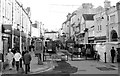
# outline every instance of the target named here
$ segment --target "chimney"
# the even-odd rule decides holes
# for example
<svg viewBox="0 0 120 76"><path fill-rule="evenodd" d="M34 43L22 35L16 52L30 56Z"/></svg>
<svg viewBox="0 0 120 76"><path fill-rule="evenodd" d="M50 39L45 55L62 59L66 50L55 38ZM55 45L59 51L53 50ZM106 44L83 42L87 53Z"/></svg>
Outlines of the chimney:
<svg viewBox="0 0 120 76"><path fill-rule="evenodd" d="M105 9L109 9L111 6L111 2L107 0L105 0L104 3L104 7Z"/></svg>

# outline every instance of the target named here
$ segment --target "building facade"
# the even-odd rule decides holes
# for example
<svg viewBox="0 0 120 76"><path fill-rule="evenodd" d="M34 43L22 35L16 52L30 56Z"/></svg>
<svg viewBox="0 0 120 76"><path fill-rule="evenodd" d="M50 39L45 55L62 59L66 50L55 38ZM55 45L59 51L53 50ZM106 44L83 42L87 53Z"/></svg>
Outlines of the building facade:
<svg viewBox="0 0 120 76"><path fill-rule="evenodd" d="M16 0L0 0L0 8L1 8L0 12L1 10L0 15L0 25L1 27L0 32L1 30L0 34L1 32L0 37L0 44L1 42L0 49L0 53L3 54L4 57L8 51L9 48L18 48L20 51L21 53L23 49L24 51L24 48L28 49L29 44L30 46L31 34L31 23L32 23L30 19L30 15L29 17L27 12L23 7L21 3L20 3Z"/></svg>
<svg viewBox="0 0 120 76"><path fill-rule="evenodd" d="M70 18L70 23L67 23L67 20L66 23L65 22L64 26L70 25L71 28L67 28L67 30L64 29L66 32L71 33L69 37L74 37L76 42L79 44L81 43L81 44L85 43L85 44L89 43L87 44L93 43L94 45L94 49L97 50L100 55L101 61L105 61L105 55L106 53L106 58L107 62L111 62L110 48L111 50L112 46L113 48L114 46L117 51L119 47L120 38L119 38L120 36L119 17L120 19L119 15L120 11L119 13L119 2L115 5L117 6L112 6L110 5L110 1L106 0L105 0L104 5L104 7L98 6L100 7L95 8L94 9L92 5L88 3L82 4L82 7L81 7L77 10L74 12L72 12L77 14L73 16L71 15L73 14L69 15L72 17L68 17ZM116 53L115 61L117 61L117 55Z"/></svg>

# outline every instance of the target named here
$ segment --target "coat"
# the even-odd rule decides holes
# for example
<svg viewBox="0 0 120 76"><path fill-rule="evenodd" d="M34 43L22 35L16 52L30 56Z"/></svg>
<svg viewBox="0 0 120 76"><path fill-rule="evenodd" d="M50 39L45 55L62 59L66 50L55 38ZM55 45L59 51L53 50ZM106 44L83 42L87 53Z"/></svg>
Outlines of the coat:
<svg viewBox="0 0 120 76"><path fill-rule="evenodd" d="M30 54L29 53L25 53L25 55L23 57L24 64L30 64L30 62L32 59Z"/></svg>
<svg viewBox="0 0 120 76"><path fill-rule="evenodd" d="M115 56L116 52L114 49L111 49L111 56Z"/></svg>

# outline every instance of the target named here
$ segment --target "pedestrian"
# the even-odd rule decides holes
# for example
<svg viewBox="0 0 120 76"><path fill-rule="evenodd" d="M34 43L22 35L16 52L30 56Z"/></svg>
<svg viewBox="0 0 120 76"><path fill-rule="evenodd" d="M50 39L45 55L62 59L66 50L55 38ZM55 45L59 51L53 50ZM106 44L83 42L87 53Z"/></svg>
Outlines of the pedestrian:
<svg viewBox="0 0 120 76"><path fill-rule="evenodd" d="M20 60L22 56L19 51L18 48L14 56L15 61L16 65L16 69L18 72L20 64Z"/></svg>
<svg viewBox="0 0 120 76"><path fill-rule="evenodd" d="M15 65L15 60L13 56L12 66L14 69ZM15 49L13 48L12 47L11 51L15 56Z"/></svg>
<svg viewBox="0 0 120 76"><path fill-rule="evenodd" d="M11 51L11 49L9 49L7 54L6 57L8 61L9 65L9 70L12 70L12 64L14 55Z"/></svg>
<svg viewBox="0 0 120 76"><path fill-rule="evenodd" d="M23 59L25 66L25 72L27 75L27 72L30 72L30 62L32 59L30 53L29 55L29 51L26 51L25 56L24 54Z"/></svg>
<svg viewBox="0 0 120 76"><path fill-rule="evenodd" d="M87 48L86 51L86 61L87 59L91 53L90 52L90 48Z"/></svg>
<svg viewBox="0 0 120 76"><path fill-rule="evenodd" d="M116 52L113 46L111 50L110 49L111 55L111 62L114 63L114 59Z"/></svg>
<svg viewBox="0 0 120 76"><path fill-rule="evenodd" d="M79 57L83 56L81 54L81 48L79 46L78 50L79 54Z"/></svg>
<svg viewBox="0 0 120 76"><path fill-rule="evenodd" d="M22 58L25 54L25 50L23 50L22 53Z"/></svg>

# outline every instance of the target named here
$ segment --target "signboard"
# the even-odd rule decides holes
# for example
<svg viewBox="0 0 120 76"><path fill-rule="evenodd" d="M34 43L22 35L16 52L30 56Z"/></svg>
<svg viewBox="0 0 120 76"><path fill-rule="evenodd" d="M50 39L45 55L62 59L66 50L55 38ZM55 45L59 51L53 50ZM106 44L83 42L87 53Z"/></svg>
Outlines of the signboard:
<svg viewBox="0 0 120 76"><path fill-rule="evenodd" d="M6 25L2 25L2 33L11 34L12 34L12 25L8 25L10 24Z"/></svg>
<svg viewBox="0 0 120 76"><path fill-rule="evenodd" d="M35 46L35 53L42 53L43 51L43 42L41 41L36 41Z"/></svg>

